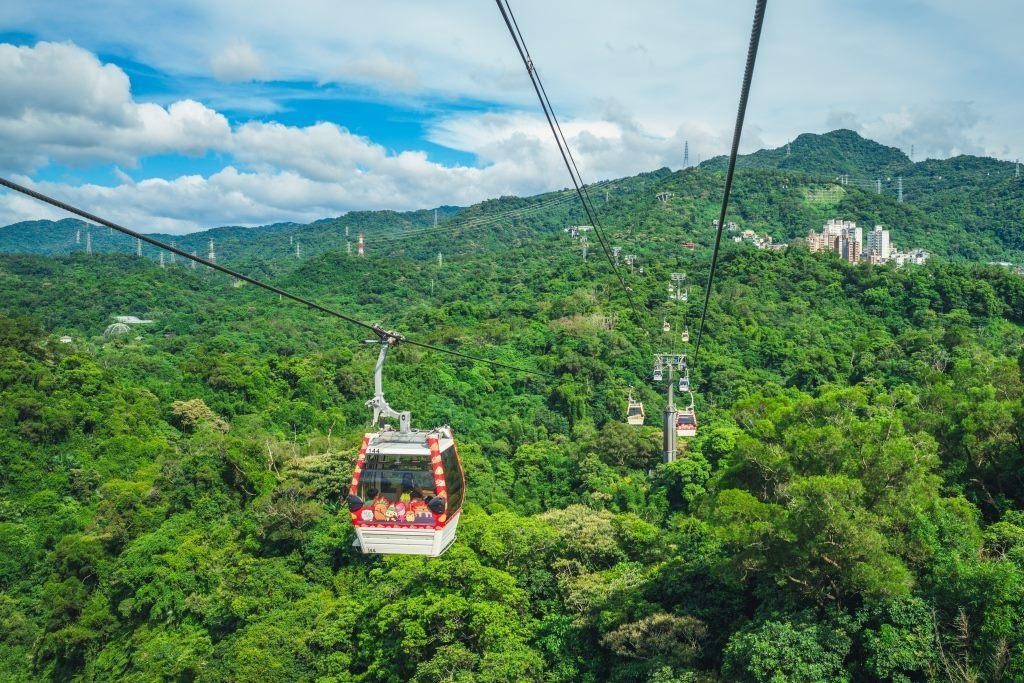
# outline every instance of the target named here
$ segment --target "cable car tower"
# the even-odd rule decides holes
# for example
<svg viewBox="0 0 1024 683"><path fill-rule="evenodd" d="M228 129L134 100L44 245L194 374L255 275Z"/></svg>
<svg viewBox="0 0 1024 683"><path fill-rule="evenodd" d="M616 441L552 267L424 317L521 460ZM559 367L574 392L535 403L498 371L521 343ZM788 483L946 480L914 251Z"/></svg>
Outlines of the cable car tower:
<svg viewBox="0 0 1024 683"><path fill-rule="evenodd" d="M421 555L435 557L441 554L454 542L465 491L464 475L450 426L443 426L427 431L411 427L411 412L394 410L384 397L382 382L383 367L389 350L405 339L399 334L374 325L379 338L364 340L369 344L378 344L380 349L374 372L374 395L366 404L373 412L373 423L377 431L365 434L354 470L346 501L357 536L354 546L364 553ZM388 421L398 421L397 430Z"/></svg>
<svg viewBox="0 0 1024 683"><path fill-rule="evenodd" d="M695 437L697 425L693 397L685 354L667 353L655 354L653 377L655 382L663 382L667 371L667 402L663 417L663 462L670 463L676 460L676 437ZM676 410L674 392L676 385L673 379L673 371L678 371L680 375L678 383L680 392L689 395L689 405L680 411Z"/></svg>

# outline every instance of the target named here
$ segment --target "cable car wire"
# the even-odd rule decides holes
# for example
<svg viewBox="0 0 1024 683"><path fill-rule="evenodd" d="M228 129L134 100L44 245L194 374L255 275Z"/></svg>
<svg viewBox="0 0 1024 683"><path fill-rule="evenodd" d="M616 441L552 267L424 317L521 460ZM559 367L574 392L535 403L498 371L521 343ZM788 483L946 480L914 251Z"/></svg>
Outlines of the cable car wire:
<svg viewBox="0 0 1024 683"><path fill-rule="evenodd" d="M728 205L737 159L739 146L753 73L757 55L767 0L757 0L755 8L753 22L736 119L723 196L704 300L693 356L693 364L696 365L703 335L718 258Z"/></svg>
<svg viewBox="0 0 1024 683"><path fill-rule="evenodd" d="M628 300L637 323L643 328L643 319L640 314L631 290L627 285L616 264L609 248L590 198L566 139L545 90L507 0L496 0L497 5L527 71L559 150L581 203L592 225L606 259L617 278Z"/></svg>
<svg viewBox="0 0 1024 683"><path fill-rule="evenodd" d="M395 332L387 330L382 326L362 321L339 311L241 273L210 260L197 256L144 234L140 233L4 178L0 177L0 185L50 205L81 217L147 243L151 245L244 281L298 303L372 332L382 338L387 338L406 344L429 350L528 374L551 377L551 373L525 368L441 347L407 338Z"/></svg>

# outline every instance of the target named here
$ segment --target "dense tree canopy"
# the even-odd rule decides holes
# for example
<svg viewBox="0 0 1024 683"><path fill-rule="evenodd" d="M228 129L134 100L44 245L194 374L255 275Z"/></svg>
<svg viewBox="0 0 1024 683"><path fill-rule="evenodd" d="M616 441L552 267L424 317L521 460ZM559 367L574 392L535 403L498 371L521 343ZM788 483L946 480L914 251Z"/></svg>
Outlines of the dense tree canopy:
<svg viewBox="0 0 1024 683"><path fill-rule="evenodd" d="M238 254L238 267L257 266L299 292L427 341L551 373L541 378L400 345L385 371L389 400L423 426L452 424L466 469L468 498L457 542L441 559L359 556L341 497L365 426L374 352L359 341L360 332L213 273L114 254L0 257L0 661L4 680L662 681L1024 680L1024 279L1003 268L949 258L901 269L846 264L798 246L772 253L730 243L724 249L694 382L702 427L673 464L662 464L659 429L623 425L627 389L645 401L649 424L656 424L665 399L649 379L652 352L678 347L678 331L695 323L708 252L674 248L688 236L706 247L718 175L706 169L636 178L608 191L609 234L646 267L627 276L646 318L636 321L607 266L592 257L587 263L562 228L574 215L569 205L517 219L515 225L394 244L361 260L338 248L299 262L270 252ZM768 188L785 170L745 175L737 189L737 220L800 234L832 210ZM155 319L121 337L103 338L102 330L117 313ZM668 274L682 270L693 284L690 303L665 300ZM651 196L654 186L673 186L680 201L663 206ZM508 198L467 212L504 211L525 201ZM860 210L851 191L839 209Z"/></svg>

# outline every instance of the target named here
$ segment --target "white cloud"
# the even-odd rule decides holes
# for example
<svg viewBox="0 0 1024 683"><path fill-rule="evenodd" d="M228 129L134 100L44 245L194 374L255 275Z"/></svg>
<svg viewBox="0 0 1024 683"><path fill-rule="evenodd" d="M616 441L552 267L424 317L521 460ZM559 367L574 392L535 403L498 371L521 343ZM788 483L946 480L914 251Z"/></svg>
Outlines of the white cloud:
<svg viewBox="0 0 1024 683"><path fill-rule="evenodd" d="M973 102L949 101L926 106L907 106L894 111L888 111L863 120L849 111L832 111L826 120L829 127L840 127L852 129L864 136L882 143L900 148L908 155L913 145L916 162L926 158L943 158L960 154L972 154L979 155L993 153L984 144L982 127L989 119L981 114Z"/></svg>
<svg viewBox="0 0 1024 683"><path fill-rule="evenodd" d="M0 116L0 165L24 171L34 170L51 161L70 164L80 164L106 161L132 165L142 156L164 153L198 154L225 144L231 130L224 116L193 100L176 101L165 108L155 104L136 102L132 96L128 77L118 66L101 63L93 54L72 44L42 42L33 47L17 47L7 44L0 45Z"/></svg>
<svg viewBox="0 0 1024 683"><path fill-rule="evenodd" d="M75 41L93 48L124 55L173 75L208 75L210 58L231 41L260 46L259 61L278 78L323 83L339 80L379 89L384 96L461 99L534 107L533 94L494 5L470 0L451 0L441 5L413 0L392 0L382 3L339 3L328 0L308 0L299 13L290 5L269 0L222 0L211 4L178 0L140 5L128 0L106 0L102 3L68 3L55 0L9 0L0 6L0 28ZM929 106L952 99L974 101L980 111L990 112L994 123L979 130L985 150L999 151L1024 139L1024 102L1010 94L1020 90L1024 53L1016 49L1020 7L1012 0L967 3L945 0L898 3L881 13L873 3L822 3L815 0L790 0L769 6L749 114L773 145L810 130L822 130L828 110L848 110L864 121L904 107ZM556 107L566 115L593 119L610 96L628 104L631 115L649 130L672 131L684 121L701 121L726 130L731 122L750 22L750 4L703 0L679 3L646 0L624 3L614 0L520 0L514 8Z"/></svg>
<svg viewBox="0 0 1024 683"><path fill-rule="evenodd" d="M238 41L216 53L210 60L210 66L214 75L218 80L226 82L241 82L261 79L267 76L267 68L263 59L249 43L244 41Z"/></svg>
<svg viewBox="0 0 1024 683"><path fill-rule="evenodd" d="M566 186L566 172L543 118L513 113L470 115L445 119L431 130L431 139L476 154L481 164L447 166L430 161L423 152L392 153L380 145L333 124L323 123L298 128L277 123L248 122L234 129L225 147L238 162L208 176L190 175L168 180L153 178L134 183L125 177L117 187L39 183L40 190L145 231L187 232L223 224L254 225L282 221L308 221L357 209L413 209L444 204L464 205L504 194L541 192ZM586 180L592 181L669 165L680 157L684 138L715 148L724 143L711 132L692 125L663 137L644 130L632 121L600 119L581 121L569 119L562 124ZM0 224L39 216L38 208L10 195L0 194Z"/></svg>
<svg viewBox="0 0 1024 683"><path fill-rule="evenodd" d="M0 118L17 119L36 111L43 111L51 115L87 116L107 124L124 125L131 122L131 113L125 106L129 99L129 79L121 69L114 65L103 65L93 54L70 43L50 43L42 42L34 47L18 47L8 44L0 44L0 89L5 94L0 100Z"/></svg>
<svg viewBox="0 0 1024 683"><path fill-rule="evenodd" d="M118 167L118 186L42 184L43 190L144 230L188 231L220 224L258 224L281 220L309 220L354 209L410 209L442 203L467 204L501 194L539 192L566 185L565 172L542 116L513 112L460 115L439 120L429 133L431 141L475 155L478 164L448 166L433 162L419 150L395 153L340 126L324 122L302 127L253 120L231 128L223 115L193 100L176 101L166 107L134 100L126 74L75 45L42 43L33 48L1 47L0 56L6 65L1 82L20 94L19 105L0 110L0 139L10 142L0 152L11 164L34 169L46 164L107 161L128 165L154 153L201 154L209 149L231 156L233 164L207 176L189 175L172 179L148 178L135 182ZM586 178L594 180L663 166L679 158L684 135L691 136L695 147L724 145L709 129L693 126L660 133L646 131L613 102L604 102L605 116L565 120L563 126ZM0 220L13 221L40 215L37 208L9 195L0 198ZM28 88L31 82L47 84L45 88Z"/></svg>
<svg viewBox="0 0 1024 683"><path fill-rule="evenodd" d="M262 113L278 110L267 85L220 87L225 99L154 104L135 101L125 72L70 43L41 43L33 48L0 48L0 164L26 172L51 164L111 162L128 167L150 154L222 152L232 164L208 175L123 182L118 187L46 185L53 192L146 229L184 231L226 223L247 224L310 219L362 208L416 208L445 202L462 204L501 194L542 191L566 185L565 172L544 121L535 111L532 89L492 4L454 0L443 8L416 0L356 4L310 0L300 13L285 4L260 1L138 3L116 0L95 4L11 0L0 4L0 28L65 39L138 61L170 75L241 81L268 77L294 81L351 83L380 92L381 100L423 103L429 141L474 154L476 164L448 166L431 162L423 152L396 153L339 125L323 123L301 127L257 120L232 127L209 103L251 97ZM800 132L825 130L836 122L924 155L978 150L1012 157L1024 153L1024 108L1013 87L1024 71L1022 53L1011 50L1015 5L999 0L976 7L948 0L922 0L913 12L899 7L883 15L854 4L795 0L770 6L742 148L780 144ZM680 164L684 139L689 141L691 160L727 151L750 20L747 3L572 0L557 3L524 0L516 5L520 23L587 181ZM43 215L39 208L3 194L0 219ZM450 102L485 101L494 111L429 118ZM984 31L963 32L962 25L991 27L992 41ZM973 105L948 105L954 96Z"/></svg>
<svg viewBox="0 0 1024 683"><path fill-rule="evenodd" d="M351 82L367 83L384 89L409 90L418 89L421 85L415 69L409 64L378 54L353 58L342 63L338 68L330 80L342 83Z"/></svg>
<svg viewBox="0 0 1024 683"><path fill-rule="evenodd" d="M671 130L650 130L630 117L614 103L606 103L604 117L589 119L568 119L560 123L584 179L589 182L647 171L665 166L680 167L684 142L689 142L692 163L703 150L705 158L724 149L730 142L731 130L727 135L699 122L685 122ZM429 129L428 138L434 143L472 153L484 164L499 165L511 161L523 175L520 183L538 191L567 181L567 172L554 144L548 123L542 116L513 112L458 115L440 120ZM763 145L755 130L749 129L744 138L744 149L755 149Z"/></svg>

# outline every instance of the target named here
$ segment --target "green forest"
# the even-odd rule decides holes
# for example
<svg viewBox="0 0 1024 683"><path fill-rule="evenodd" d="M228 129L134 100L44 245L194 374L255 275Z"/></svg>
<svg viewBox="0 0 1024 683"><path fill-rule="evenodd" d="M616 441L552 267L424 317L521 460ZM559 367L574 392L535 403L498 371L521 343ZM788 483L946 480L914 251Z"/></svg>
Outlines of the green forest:
<svg viewBox="0 0 1024 683"><path fill-rule="evenodd" d="M679 331L696 332L724 175L717 161L597 184L591 190L611 243L638 259L621 272L639 306L634 312L594 239L587 257L563 228L584 220L570 193L500 198L469 207L416 212L365 212L303 225L221 229L220 262L417 340L544 373L536 376L399 344L384 369L387 399L422 428L451 424L466 473L467 497L456 543L440 558L360 555L344 499L362 437L369 428L375 350L363 331L212 271L136 257L130 238L90 229L110 242L85 255L69 220L0 228L0 463L0 670L3 680L422 682L1024 681L1024 276L988 260L1021 261L1024 187L1009 164L971 157L913 163L895 151L841 131L744 157L727 220L793 244L780 251L724 240L698 363L691 368L700 428L673 463L663 464L660 425L666 386L650 379L655 352L690 352ZM831 217L887 226L901 247L923 247L936 255L921 266L855 265L808 251L799 238ZM903 172L907 201L827 175L888 176ZM646 406L646 427L624 422L629 388ZM121 334L103 334L118 314L153 320ZM672 272L687 272L688 302L666 296ZM345 229L368 236L366 258L347 253ZM178 238L201 253L210 234Z"/></svg>

